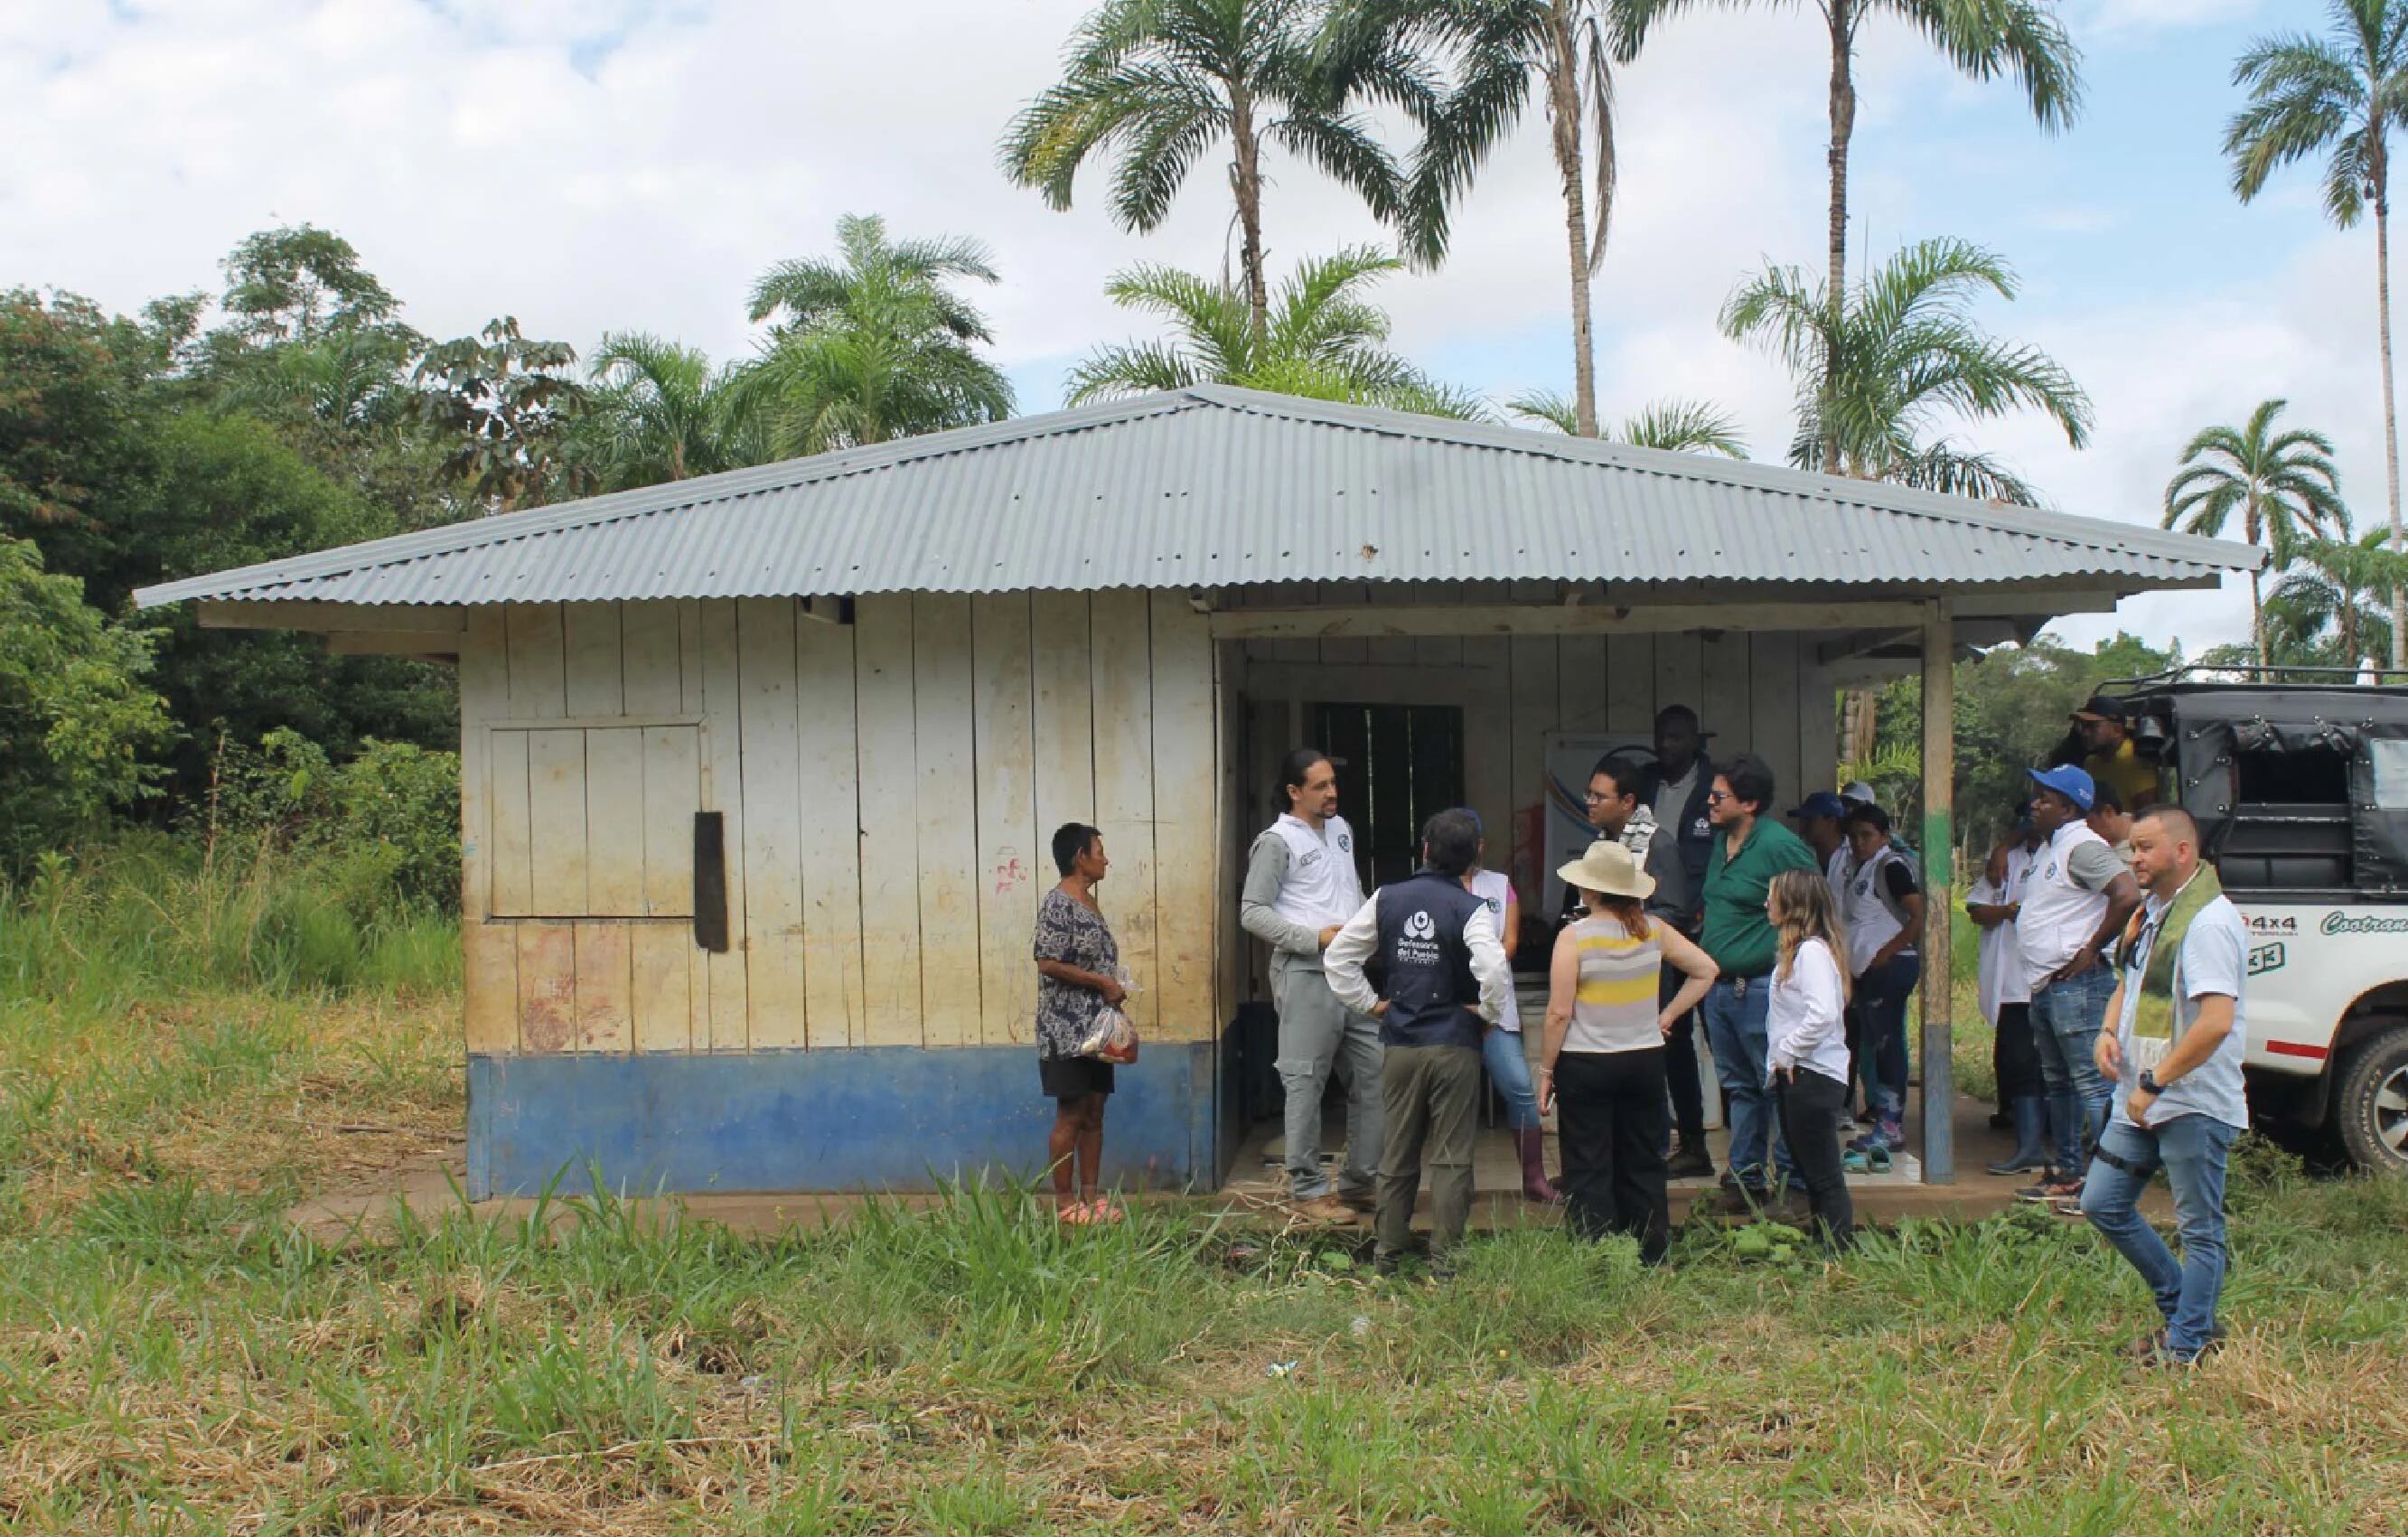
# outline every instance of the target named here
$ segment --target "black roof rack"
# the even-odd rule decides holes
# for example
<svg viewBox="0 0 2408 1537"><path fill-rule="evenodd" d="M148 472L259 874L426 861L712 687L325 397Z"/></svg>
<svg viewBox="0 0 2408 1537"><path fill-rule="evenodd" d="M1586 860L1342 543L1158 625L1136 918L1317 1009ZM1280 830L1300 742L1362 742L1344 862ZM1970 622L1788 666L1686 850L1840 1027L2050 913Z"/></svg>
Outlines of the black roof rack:
<svg viewBox="0 0 2408 1537"><path fill-rule="evenodd" d="M2408 674L2392 669L2353 667L2239 663L2188 663L2154 674L2103 682L2097 687L2099 693L2120 694L2167 687L2246 687L2253 686L2339 689L2394 688L2408 685ZM2359 682L2371 669L2376 681L2372 685Z"/></svg>

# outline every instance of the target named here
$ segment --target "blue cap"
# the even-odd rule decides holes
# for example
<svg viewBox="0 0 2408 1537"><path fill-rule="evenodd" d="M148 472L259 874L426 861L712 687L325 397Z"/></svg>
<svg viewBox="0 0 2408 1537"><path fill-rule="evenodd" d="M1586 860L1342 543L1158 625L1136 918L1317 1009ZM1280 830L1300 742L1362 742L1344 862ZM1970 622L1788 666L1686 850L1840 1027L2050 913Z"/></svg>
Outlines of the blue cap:
<svg viewBox="0 0 2408 1537"><path fill-rule="evenodd" d="M1789 815L1793 817L1827 817L1842 820L1848 813L1848 805L1835 793L1825 791L1810 795L1799 805L1791 809Z"/></svg>
<svg viewBox="0 0 2408 1537"><path fill-rule="evenodd" d="M2089 773L2078 766L2065 765L2051 768L2028 770L2031 781L2064 797L2086 813L2092 809L2096 794L2094 781Z"/></svg>

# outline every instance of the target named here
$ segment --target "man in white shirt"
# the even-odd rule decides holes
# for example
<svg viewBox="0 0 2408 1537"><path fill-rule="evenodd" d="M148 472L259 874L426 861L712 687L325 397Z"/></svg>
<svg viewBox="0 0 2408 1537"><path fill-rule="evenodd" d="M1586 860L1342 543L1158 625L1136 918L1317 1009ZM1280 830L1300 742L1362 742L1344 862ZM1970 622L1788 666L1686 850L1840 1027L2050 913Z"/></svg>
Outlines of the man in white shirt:
<svg viewBox="0 0 2408 1537"><path fill-rule="evenodd" d="M2142 812L2130 832L2136 865L2149 887L2146 904L2128 925L2116 952L2119 982L2108 1010L2115 1027L2099 1036L2094 1066L2116 1089L2114 1117L2101 1135L2079 1208L2146 1281L2166 1327L2134 1343L2132 1356L2149 1363L2190 1364L2220 1337L2214 1315L2226 1267L2225 1184L2229 1145L2249 1126L2243 1067L2247 1037L2243 997L2248 939L2243 918L2223 893L2214 869L2200 862L2196 823L2180 809L2159 806ZM2167 1172L2183 1254L2180 1263L2134 1208L2157 1167Z"/></svg>
<svg viewBox="0 0 2408 1537"><path fill-rule="evenodd" d="M1310 747L1290 753L1283 768L1283 788L1289 810L1253 842L1241 893L1240 927L1271 947L1269 977L1279 1021L1277 1070L1284 1091L1284 1159L1290 1199L1306 1216L1342 1226L1375 1209L1383 1134L1380 1084L1382 1051L1378 1021L1338 1001L1325 974L1323 954L1344 923L1364 904L1354 836L1346 820L1339 814L1335 768L1326 754ZM1333 1070L1348 1089L1347 1142L1335 1194L1321 1161L1322 1099Z"/></svg>
<svg viewBox="0 0 2408 1537"><path fill-rule="evenodd" d="M1426 1160L1432 1175L1432 1263L1441 1269L1467 1225L1472 1192L1472 1152L1482 1079L1481 1041L1484 1027L1499 1020L1512 993L1510 965L1486 904L1465 888L1463 877L1478 857L1481 832L1469 812L1455 809L1433 815L1423 830L1423 867L1413 876L1384 887L1350 917L1326 949L1326 965L1328 986L1348 1009L1379 1017L1383 1042L1383 1149L1380 1179L1376 1259L1380 1273L1392 1274L1410 1240L1410 1225ZM1374 990L1365 970L1375 955L1381 963L1382 986Z"/></svg>
<svg viewBox="0 0 2408 1537"><path fill-rule="evenodd" d="M2046 1089L2057 1161L2036 1185L2016 1191L2020 1199L2048 1202L2071 1200L2079 1195L2087 1147L2108 1122L2110 1086L2093 1067L2093 1051L2115 979L2101 955L2143 898L2134 877L2086 821L2096 797L2088 772L2071 765L2028 772L2035 788L2032 817L2044 839L2017 913L2017 939L2031 987L2030 1016Z"/></svg>

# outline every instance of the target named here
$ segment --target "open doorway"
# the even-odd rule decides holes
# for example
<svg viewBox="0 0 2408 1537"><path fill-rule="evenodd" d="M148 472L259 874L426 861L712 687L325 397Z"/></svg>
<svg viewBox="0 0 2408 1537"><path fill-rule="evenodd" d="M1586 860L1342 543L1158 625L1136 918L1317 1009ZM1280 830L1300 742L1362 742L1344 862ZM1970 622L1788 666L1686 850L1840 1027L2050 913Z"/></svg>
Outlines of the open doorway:
<svg viewBox="0 0 2408 1537"><path fill-rule="evenodd" d="M1312 740L1330 755L1341 777L1342 810L1356 830L1356 856L1365 891L1409 876L1419 866L1419 828L1438 812L1465 804L1464 711L1456 706L1325 703L1314 706Z"/></svg>

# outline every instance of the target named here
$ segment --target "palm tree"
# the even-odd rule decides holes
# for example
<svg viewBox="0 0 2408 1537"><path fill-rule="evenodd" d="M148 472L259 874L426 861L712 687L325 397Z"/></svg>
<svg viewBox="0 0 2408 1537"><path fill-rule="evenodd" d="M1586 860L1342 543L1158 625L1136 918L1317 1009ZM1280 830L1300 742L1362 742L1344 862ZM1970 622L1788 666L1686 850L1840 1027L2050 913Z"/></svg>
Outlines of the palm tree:
<svg viewBox="0 0 2408 1537"><path fill-rule="evenodd" d="M2408 0L2329 0L2330 28L2323 39L2298 34L2259 38L2235 63L2233 82L2250 88L2250 102L2228 125L2225 140L2235 192L2244 203L2256 197L2278 167L2327 151L2324 203L2328 216L2340 228L2353 227L2370 201L2375 215L2379 343L2389 530L2393 551L2408 550L2403 535L2388 282L2387 193L2389 129L2408 119ZM2408 669L2408 589L2392 589L2391 666Z"/></svg>
<svg viewBox="0 0 2408 1537"><path fill-rule="evenodd" d="M1106 291L1117 305L1163 317L1174 334L1169 341L1135 341L1100 347L1072 369L1068 381L1070 405L1207 382L1220 382L1323 399L1340 400L1469 420L1484 419L1490 413L1476 395L1434 381L1384 347L1391 326L1385 312L1359 296L1365 288L1405 264L1377 250L1357 248L1305 262L1280 285L1269 307L1268 329L1256 331L1248 296L1229 284L1166 266L1141 266L1114 276Z"/></svg>
<svg viewBox="0 0 2408 1537"><path fill-rule="evenodd" d="M2287 402L2277 397L2261 402L2242 429L2220 425L2203 429L2183 449L2180 469L2167 485L2162 526L2211 538L2220 536L2236 510L2241 515L2243 539L2254 546L2268 546L2276 570L2290 565L2307 535L2348 534L2349 520L2341 500L2330 442L2323 435L2307 429L2273 429ZM2250 572L2254 639L2258 666L2269 665L2269 647L2259 570Z"/></svg>
<svg viewBox="0 0 2408 1537"><path fill-rule="evenodd" d="M1885 13L1914 26L1961 72L1980 81L2011 75L2021 88L2034 117L2044 131L2069 126L2080 103L2079 53L2045 0L1815 0L1829 38L1828 259L1825 292L1835 305L1846 291L1848 178L1856 101L1853 66L1860 26L1871 15ZM1706 5L1744 7L1754 0L1629 0L1628 48L1635 51L1656 19ZM1836 436L1826 436L1819 467L1836 472L1844 448ZM1842 360L1829 359L1835 371Z"/></svg>
<svg viewBox="0 0 2408 1537"><path fill-rule="evenodd" d="M1736 418L1726 409L1704 402L1671 398L1649 404L1605 437L1610 440L1647 449L1716 454L1734 459L1746 459L1746 450ZM1554 391L1529 391L1506 402L1506 410L1533 423L1553 426L1568 435L1579 436L1576 402Z"/></svg>
<svg viewBox="0 0 2408 1537"><path fill-rule="evenodd" d="M747 409L737 366L712 367L705 352L642 333L608 333L589 361L589 385L580 416L569 431L569 452L592 489L605 492L673 481L762 463L774 456L770 433L758 409Z"/></svg>
<svg viewBox="0 0 2408 1537"><path fill-rule="evenodd" d="M1077 171L1100 150L1115 160L1111 198L1111 216L1122 228L1147 233L1159 225L1197 161L1226 137L1230 147L1228 176L1241 234L1241 267L1253 327L1261 335L1269 324L1261 211L1265 146L1300 155L1354 192L1384 221L1398 213L1400 180L1394 160L1376 141L1315 55L1321 0L1106 0L1081 22L1068 47L1065 76L1014 118L998 147L1002 167L1014 183L1038 189L1056 210L1070 208ZM1353 61L1352 88L1413 109L1424 97L1418 81L1365 55Z"/></svg>
<svg viewBox="0 0 2408 1537"><path fill-rule="evenodd" d="M776 453L811 453L1005 418L1012 409L1012 393L1002 373L972 346L993 340L984 317L949 286L963 278L991 283L998 279L982 246L961 238L890 241L882 219L848 215L838 222L839 258L783 261L762 275L751 294L750 318L773 323L760 355L728 381L727 410L760 424Z"/></svg>
<svg viewBox="0 0 2408 1537"><path fill-rule="evenodd" d="M1898 253L1847 295L1837 300L1793 267L1773 268L1743 282L1722 309L1720 327L1732 339L1754 341L1784 361L1797 383L1799 421L1789 455L1792 465L2030 506L2039 500L2034 489L1992 457L1928 436L1942 416L1988 421L2023 408L2046 412L2078 449L2086 441L2091 422L2090 401L2061 366L2037 349L1993 339L1972 320L1971 302L1985 293L2011 299L2016 291L2013 272L2000 257L1964 241L1924 240Z"/></svg>
<svg viewBox="0 0 2408 1537"><path fill-rule="evenodd" d="M2369 655L2388 654L2392 625L2386 607L2372 600L2400 585L2408 584L2408 557L2387 547L2388 531L2378 527L2351 539L2307 539L2296 550L2297 565L2281 578L2266 600L2267 627L2278 649L2312 654L2330 630L2333 662L2354 668Z"/></svg>
<svg viewBox="0 0 2408 1537"><path fill-rule="evenodd" d="M1465 194L1493 148L1518 124L1536 85L1541 87L1550 125L1549 145L1564 206L1570 286L1573 352L1572 433L1598 436L1591 288L1606 247L1616 180L1612 65L1634 46L1623 26L1624 0L1341 0L1330 22L1326 50L1342 81L1368 66L1379 79L1446 79L1447 86L1416 113L1424 124L1400 219L1406 249L1417 263L1433 266L1443 258L1450 237L1450 208Z"/></svg>

